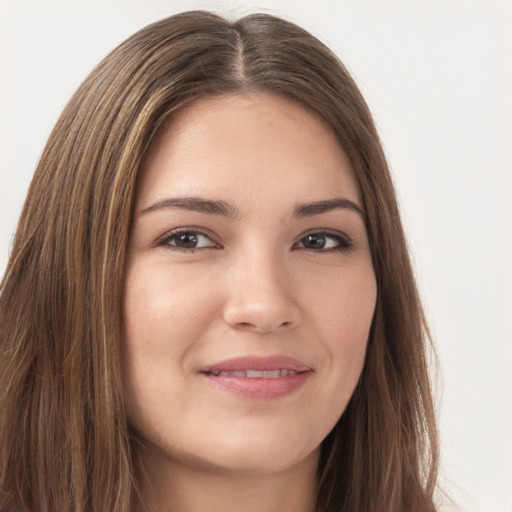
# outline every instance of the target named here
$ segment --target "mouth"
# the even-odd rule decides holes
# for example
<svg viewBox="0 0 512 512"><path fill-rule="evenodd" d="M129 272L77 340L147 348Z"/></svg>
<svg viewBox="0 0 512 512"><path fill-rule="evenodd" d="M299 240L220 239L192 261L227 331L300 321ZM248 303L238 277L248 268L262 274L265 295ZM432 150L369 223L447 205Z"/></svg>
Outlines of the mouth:
<svg viewBox="0 0 512 512"><path fill-rule="evenodd" d="M247 369L249 370L229 371L213 371L211 372L214 376L227 377L256 378L273 379L285 377L289 377L301 372L296 371L287 369L265 370L261 370Z"/></svg>
<svg viewBox="0 0 512 512"><path fill-rule="evenodd" d="M313 373L313 369L307 365L295 359L284 356L273 356L271 357L246 357L227 360L204 369L200 372L219 390L233 394L240 398L262 400L270 400L284 397L299 390Z"/></svg>

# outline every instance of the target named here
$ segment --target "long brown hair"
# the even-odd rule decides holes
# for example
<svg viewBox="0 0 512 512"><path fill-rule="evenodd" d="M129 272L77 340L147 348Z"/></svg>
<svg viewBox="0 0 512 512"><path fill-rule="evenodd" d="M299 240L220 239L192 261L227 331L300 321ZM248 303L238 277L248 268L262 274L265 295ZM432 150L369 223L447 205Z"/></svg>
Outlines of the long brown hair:
<svg viewBox="0 0 512 512"><path fill-rule="evenodd" d="M391 178L371 115L357 87L340 61L316 38L293 24L269 15L256 14L231 22L211 13L194 11L177 15L148 26L125 41L97 66L70 100L51 135L36 170L17 229L0 296L0 506L7 510L127 512L134 500L137 470L136 450L124 413L120 355L125 258L137 180L150 142L165 117L201 97L263 91L284 95L325 119L351 160L367 216L367 227L378 286L378 298L363 373L346 411L323 444L318 479L318 510L323 512L432 511L438 458L435 420L426 360L429 339L411 267Z"/></svg>

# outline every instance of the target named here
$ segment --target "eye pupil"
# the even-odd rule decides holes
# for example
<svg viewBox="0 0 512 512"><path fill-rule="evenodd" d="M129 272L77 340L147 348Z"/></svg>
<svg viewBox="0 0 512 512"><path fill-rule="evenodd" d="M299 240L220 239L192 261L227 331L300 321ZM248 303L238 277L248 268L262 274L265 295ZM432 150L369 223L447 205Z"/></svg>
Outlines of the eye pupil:
<svg viewBox="0 0 512 512"><path fill-rule="evenodd" d="M310 234L305 237L303 242L305 247L313 249L321 249L325 247L326 241L325 236L320 234Z"/></svg>
<svg viewBox="0 0 512 512"><path fill-rule="evenodd" d="M178 234L175 240L176 245L183 248L193 248L197 246L198 240L197 234L192 232L186 232Z"/></svg>

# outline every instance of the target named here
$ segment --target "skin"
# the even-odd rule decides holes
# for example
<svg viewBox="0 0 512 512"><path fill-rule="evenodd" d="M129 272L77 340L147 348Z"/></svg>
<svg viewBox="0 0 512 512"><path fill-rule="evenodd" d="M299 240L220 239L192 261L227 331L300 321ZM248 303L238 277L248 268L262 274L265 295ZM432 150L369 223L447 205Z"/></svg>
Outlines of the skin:
<svg viewBox="0 0 512 512"><path fill-rule="evenodd" d="M349 161L329 128L311 113L282 97L264 94L202 99L176 114L162 127L153 143L139 183L128 258L124 308L125 330L123 361L128 419L145 443L140 453L147 477L143 489L144 510L296 512L314 511L316 474L321 443L343 413L361 374L376 298L376 284L363 216L349 203L321 212L294 215L298 205L342 198L362 207ZM299 360L310 368L306 381L297 389L279 398L255 399L218 388L203 372L211 364L246 355L264 356L283 355ZM185 196L224 202L235 216L204 212L161 202ZM188 232L177 237L176 230Z"/></svg>

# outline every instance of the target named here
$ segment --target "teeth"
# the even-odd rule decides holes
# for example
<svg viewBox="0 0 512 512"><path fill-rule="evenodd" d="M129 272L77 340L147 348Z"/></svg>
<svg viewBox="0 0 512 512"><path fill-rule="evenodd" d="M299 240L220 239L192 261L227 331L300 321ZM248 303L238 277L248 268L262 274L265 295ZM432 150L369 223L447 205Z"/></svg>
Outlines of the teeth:
<svg viewBox="0 0 512 512"><path fill-rule="evenodd" d="M220 374L218 375L223 376L241 377L245 377L246 376L244 371L233 371L229 372L225 371L222 371L218 373Z"/></svg>
<svg viewBox="0 0 512 512"><path fill-rule="evenodd" d="M263 378L266 372L262 371L252 370L247 370L246 373L246 377L249 378Z"/></svg>
<svg viewBox="0 0 512 512"><path fill-rule="evenodd" d="M249 370L210 372L216 376L227 377L257 378L273 378L288 377L297 374L297 372L292 370L287 369L267 370L269 371L247 369Z"/></svg>

